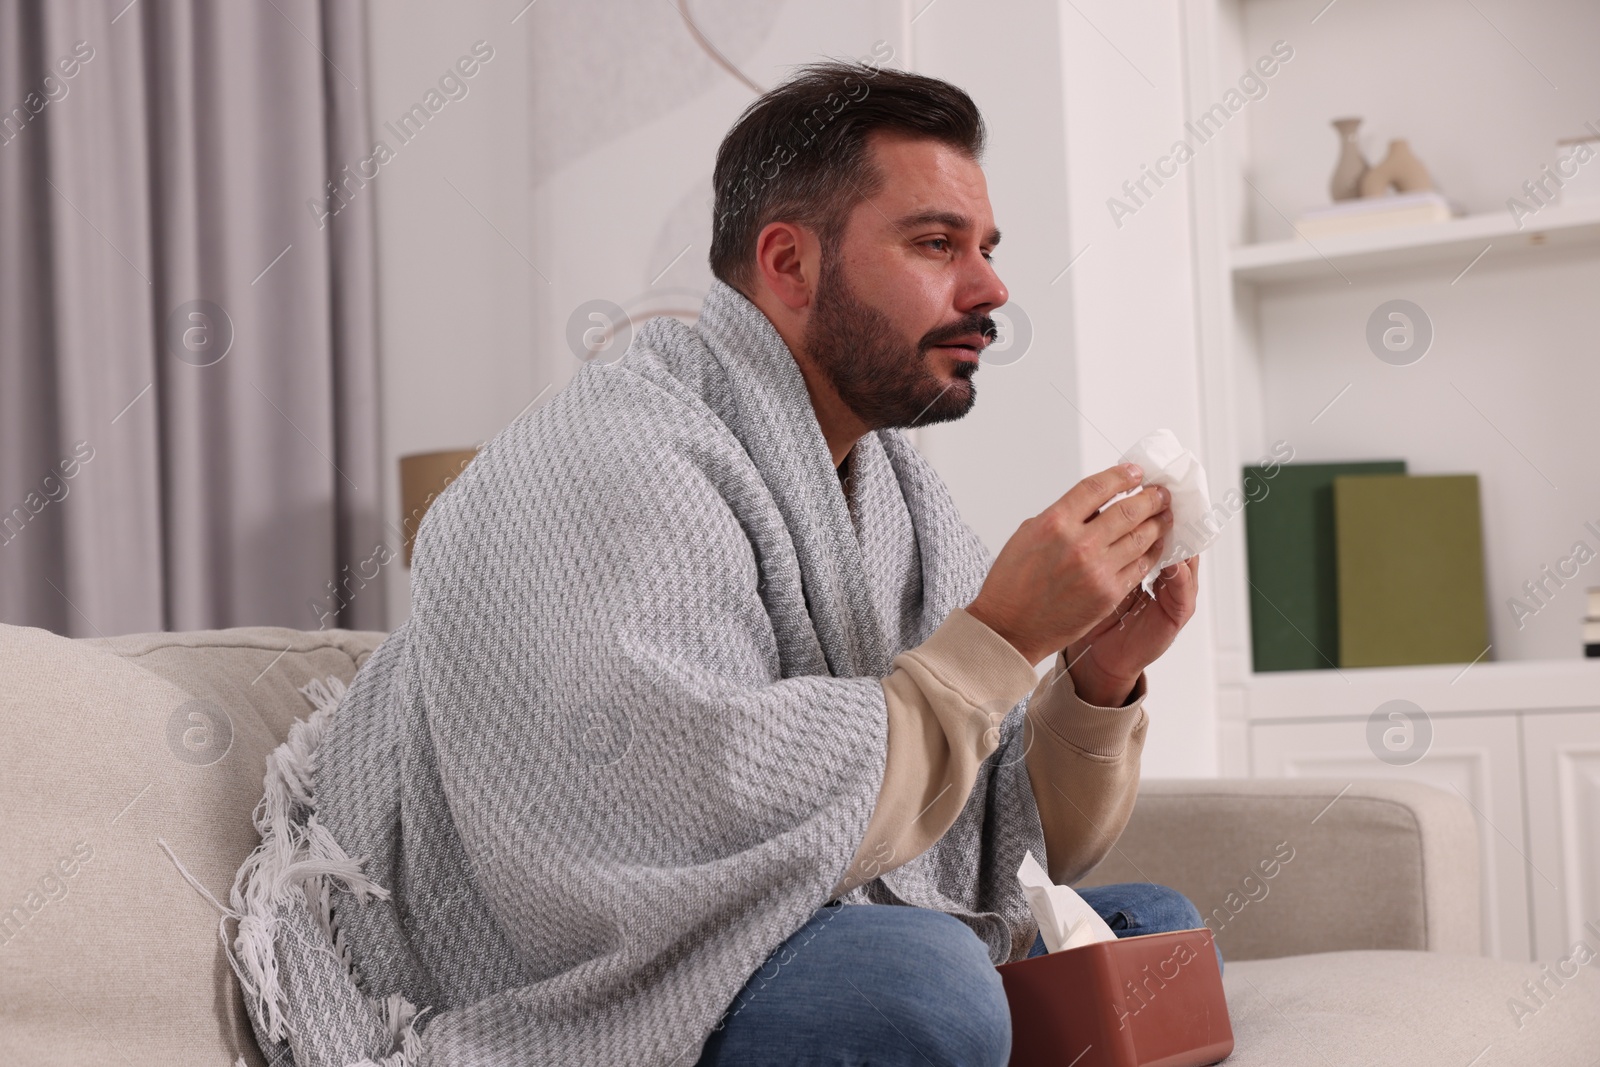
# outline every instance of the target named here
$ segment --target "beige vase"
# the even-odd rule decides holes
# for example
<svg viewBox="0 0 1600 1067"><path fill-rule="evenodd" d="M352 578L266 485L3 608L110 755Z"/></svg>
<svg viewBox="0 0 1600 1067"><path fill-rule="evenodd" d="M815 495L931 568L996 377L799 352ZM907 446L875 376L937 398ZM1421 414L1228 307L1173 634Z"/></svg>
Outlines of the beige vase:
<svg viewBox="0 0 1600 1067"><path fill-rule="evenodd" d="M1358 198L1361 194L1361 180L1368 170L1368 165L1360 149L1357 131L1363 119L1353 117L1332 120L1332 124L1338 132L1341 140L1341 152L1330 182L1330 194L1333 201L1338 202Z"/></svg>
<svg viewBox="0 0 1600 1067"><path fill-rule="evenodd" d="M1392 187L1401 193L1425 191L1434 189L1434 184L1425 166L1413 152L1405 139L1395 139L1390 142L1387 155L1383 161L1371 167L1360 180L1360 196L1365 197L1382 196Z"/></svg>

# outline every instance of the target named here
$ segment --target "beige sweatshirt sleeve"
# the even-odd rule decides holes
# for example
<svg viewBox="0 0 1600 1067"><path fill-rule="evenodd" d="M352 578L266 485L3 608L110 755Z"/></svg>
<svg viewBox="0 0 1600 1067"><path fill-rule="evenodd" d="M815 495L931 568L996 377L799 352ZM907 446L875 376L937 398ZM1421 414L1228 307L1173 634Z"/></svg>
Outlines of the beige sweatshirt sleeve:
<svg viewBox="0 0 1600 1067"><path fill-rule="evenodd" d="M1025 756L1046 844L1045 864L1053 882L1065 885L1080 880L1110 851L1126 825L1136 799L1140 775L1140 760L1149 722L1143 706L1148 680L1142 671L1123 706L1111 708L1088 704L1076 694L1064 654L1059 652L1051 669L1040 681L1028 706L1034 734Z"/></svg>
<svg viewBox="0 0 1600 1067"><path fill-rule="evenodd" d="M1143 674L1126 706L1115 709L1092 707L1077 697L1060 653L1050 672L1038 680L1033 667L1011 644L959 607L921 645L897 655L883 683L888 711L887 757L883 784L861 845L831 895L837 897L924 852L947 831L967 803L980 763L998 747L998 724L1029 690L1030 741L1025 755L1045 837L1047 867L1056 882L1073 881L1105 855L1125 825L1137 789L1139 756L1144 739Z"/></svg>

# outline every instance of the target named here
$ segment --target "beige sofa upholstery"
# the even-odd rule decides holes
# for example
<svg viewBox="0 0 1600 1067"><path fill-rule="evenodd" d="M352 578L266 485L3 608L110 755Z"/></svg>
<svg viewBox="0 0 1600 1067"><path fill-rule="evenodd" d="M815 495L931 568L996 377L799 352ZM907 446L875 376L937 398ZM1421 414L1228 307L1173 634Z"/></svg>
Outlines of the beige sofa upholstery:
<svg viewBox="0 0 1600 1067"><path fill-rule="evenodd" d="M258 628L71 641L34 628L0 628L0 1023L0 1064L260 1065L237 986L218 945L218 913L178 868L224 902L234 870L256 841L251 819L267 754L311 708L297 687L330 674L347 682L383 636L379 633ZM1479 958L1475 817L1459 797L1393 782L1147 781L1127 831L1090 881L1150 880L1179 887L1201 908L1229 960L1224 979L1236 1036L1235 1065L1591 1064L1600 1056L1600 961L1565 972Z"/></svg>
<svg viewBox="0 0 1600 1067"><path fill-rule="evenodd" d="M1137 880L1169 885L1188 895L1216 935L1226 961L1224 983L1237 1045L1227 1063L1241 1067L1277 1065L1600 1065L1600 956L1591 965L1519 964L1482 958L1476 815L1461 797L1426 785L1391 780L1148 780L1122 838L1084 884ZM1588 948L1600 954L1600 938L1591 938Z"/></svg>
<svg viewBox="0 0 1600 1067"><path fill-rule="evenodd" d="M1394 949L1479 954L1481 943L1477 830L1471 808L1458 796L1423 784L1378 780L1155 780L1143 784L1135 814L1114 849L1084 884L1147 880L1179 889L1194 902L1217 937L1226 961L1349 950Z"/></svg>
<svg viewBox="0 0 1600 1067"><path fill-rule="evenodd" d="M258 841L250 816L261 791L266 756L311 709L296 687L331 674L348 682L382 634L259 628L71 641L37 629L0 626L0 887L0 1063L44 1067L93 1064L204 1065L261 1064L236 981L220 949L218 912L182 878L175 860L224 903L236 868Z"/></svg>

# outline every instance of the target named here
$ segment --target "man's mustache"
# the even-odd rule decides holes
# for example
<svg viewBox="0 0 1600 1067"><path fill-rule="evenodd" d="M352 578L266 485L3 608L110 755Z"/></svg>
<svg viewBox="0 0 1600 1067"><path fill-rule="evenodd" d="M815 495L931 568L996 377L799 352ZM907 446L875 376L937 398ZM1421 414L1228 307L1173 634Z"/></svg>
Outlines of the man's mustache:
<svg viewBox="0 0 1600 1067"><path fill-rule="evenodd" d="M919 350L925 352L932 347L977 334L983 336L988 343L993 343L998 340L998 328L994 319L988 315L973 313L953 323L938 328L925 334L919 345Z"/></svg>

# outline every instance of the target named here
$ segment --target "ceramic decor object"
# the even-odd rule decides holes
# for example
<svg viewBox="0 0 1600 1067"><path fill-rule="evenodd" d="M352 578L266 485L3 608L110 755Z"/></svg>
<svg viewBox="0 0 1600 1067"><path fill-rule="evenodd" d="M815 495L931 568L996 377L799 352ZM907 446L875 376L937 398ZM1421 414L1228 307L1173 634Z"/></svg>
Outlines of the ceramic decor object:
<svg viewBox="0 0 1600 1067"><path fill-rule="evenodd" d="M1413 152L1405 139L1395 139L1390 142L1387 156L1379 163L1372 166L1360 180L1360 196L1365 197L1383 196L1392 187L1400 193L1428 191L1435 188L1426 168Z"/></svg>
<svg viewBox="0 0 1600 1067"><path fill-rule="evenodd" d="M1361 181L1369 168L1360 148L1357 131L1363 119L1356 117L1333 119L1332 124L1340 136L1341 152L1330 182L1330 194L1333 201L1338 202L1361 197Z"/></svg>

